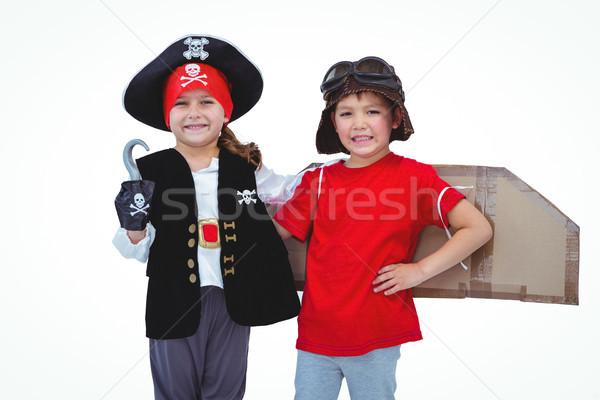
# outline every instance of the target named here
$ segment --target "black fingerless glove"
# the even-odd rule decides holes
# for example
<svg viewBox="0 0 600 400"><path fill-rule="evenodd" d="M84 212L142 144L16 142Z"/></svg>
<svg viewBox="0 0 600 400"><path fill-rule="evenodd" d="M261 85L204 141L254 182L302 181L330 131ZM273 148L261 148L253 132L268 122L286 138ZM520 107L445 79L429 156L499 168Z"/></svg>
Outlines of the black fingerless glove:
<svg viewBox="0 0 600 400"><path fill-rule="evenodd" d="M115 199L115 204L121 227L127 230L134 231L139 231L144 230L149 220L150 210L150 205L155 184L154 182L146 180L136 180L134 181L127 181L122 183L120 192Z"/></svg>

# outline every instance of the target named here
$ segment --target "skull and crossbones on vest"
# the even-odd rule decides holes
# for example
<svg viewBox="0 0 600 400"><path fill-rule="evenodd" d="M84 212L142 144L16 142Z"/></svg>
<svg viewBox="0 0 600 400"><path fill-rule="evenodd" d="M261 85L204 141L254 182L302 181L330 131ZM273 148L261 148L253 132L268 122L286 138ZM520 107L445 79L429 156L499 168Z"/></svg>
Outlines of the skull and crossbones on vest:
<svg viewBox="0 0 600 400"><path fill-rule="evenodd" d="M241 198L238 202L240 205L244 201L246 205L250 204L250 202L256 203L257 199L256 198L252 198L252 196L256 195L256 190L249 191L249 190L245 189L243 192L237 191L237 195L242 197Z"/></svg>

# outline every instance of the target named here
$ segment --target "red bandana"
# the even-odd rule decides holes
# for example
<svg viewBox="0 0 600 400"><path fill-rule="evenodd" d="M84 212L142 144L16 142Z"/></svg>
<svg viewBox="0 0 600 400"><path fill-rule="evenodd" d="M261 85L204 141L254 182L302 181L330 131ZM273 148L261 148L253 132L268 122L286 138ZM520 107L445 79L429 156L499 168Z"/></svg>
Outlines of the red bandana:
<svg viewBox="0 0 600 400"><path fill-rule="evenodd" d="M166 81L163 93L163 107L166 124L170 130L170 112L180 94L184 91L199 88L207 90L220 104L224 109L226 118L230 118L233 109L233 105L230 94L230 89L229 84L225 76L218 70L206 64L190 63L176 68Z"/></svg>

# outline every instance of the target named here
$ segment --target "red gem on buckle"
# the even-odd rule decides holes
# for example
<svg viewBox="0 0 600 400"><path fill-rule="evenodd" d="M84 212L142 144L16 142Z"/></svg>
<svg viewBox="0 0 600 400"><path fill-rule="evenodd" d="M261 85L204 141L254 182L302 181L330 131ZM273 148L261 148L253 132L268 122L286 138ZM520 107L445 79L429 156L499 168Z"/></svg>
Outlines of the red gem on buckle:
<svg viewBox="0 0 600 400"><path fill-rule="evenodd" d="M218 227L214 225L210 224L207 224L202 226L204 240L207 242L217 242L218 238Z"/></svg>

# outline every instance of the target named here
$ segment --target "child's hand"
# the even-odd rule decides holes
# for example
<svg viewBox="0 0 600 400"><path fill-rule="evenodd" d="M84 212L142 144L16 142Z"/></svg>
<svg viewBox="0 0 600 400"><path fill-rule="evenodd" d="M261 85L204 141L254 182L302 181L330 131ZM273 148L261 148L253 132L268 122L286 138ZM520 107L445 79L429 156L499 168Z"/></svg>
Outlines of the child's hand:
<svg viewBox="0 0 600 400"><path fill-rule="evenodd" d="M146 234L146 229L145 229L141 231L126 231L126 233L132 244L136 245L138 243L143 239L145 238Z"/></svg>
<svg viewBox="0 0 600 400"><path fill-rule="evenodd" d="M378 271L378 275L373 282L375 293L383 291L386 296L392 295L398 291L414 287L427 280L445 271L467 257L484 244L492 237L492 229L486 218L470 203L463 198L447 215L450 225L457 229L456 233L439 249L415 264L391 264L383 267Z"/></svg>
<svg viewBox="0 0 600 400"><path fill-rule="evenodd" d="M418 264L413 263L409 264L402 264L391 264L383 267L378 271L378 275L373 282L374 287L373 291L376 293L383 291L386 296L391 295L399 291L414 287L423 282L425 278L421 269Z"/></svg>

